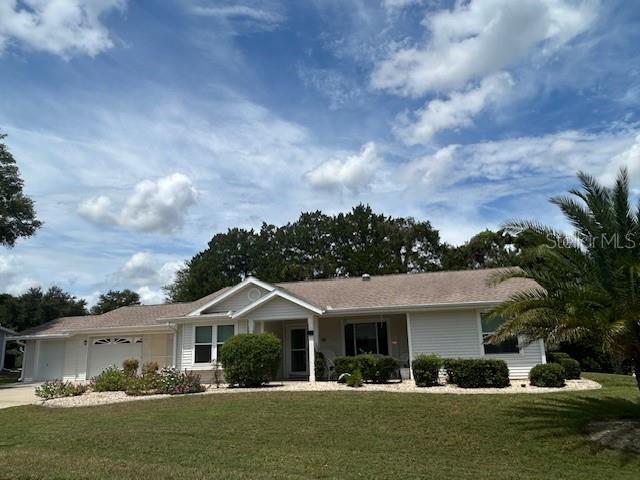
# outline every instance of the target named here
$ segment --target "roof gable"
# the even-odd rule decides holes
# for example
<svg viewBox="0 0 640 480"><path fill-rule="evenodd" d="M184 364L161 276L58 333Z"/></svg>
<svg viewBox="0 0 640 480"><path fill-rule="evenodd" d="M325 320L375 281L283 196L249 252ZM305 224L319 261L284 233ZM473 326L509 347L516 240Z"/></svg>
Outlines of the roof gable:
<svg viewBox="0 0 640 480"><path fill-rule="evenodd" d="M219 312L221 311L238 310L247 305L264 296L264 292L272 292L276 287L253 277L247 277L245 280L231 288L227 289L225 292L188 313L188 316L195 316L213 311ZM251 298L251 289L246 296L240 297L244 291L253 287L258 290L260 295L255 298ZM234 296L237 299L234 301Z"/></svg>

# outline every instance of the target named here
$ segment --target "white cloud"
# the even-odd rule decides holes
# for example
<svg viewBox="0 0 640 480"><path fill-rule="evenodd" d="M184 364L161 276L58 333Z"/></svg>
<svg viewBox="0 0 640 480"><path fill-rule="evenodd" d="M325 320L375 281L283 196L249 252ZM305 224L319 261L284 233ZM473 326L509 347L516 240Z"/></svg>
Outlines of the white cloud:
<svg viewBox="0 0 640 480"><path fill-rule="evenodd" d="M190 179L185 175L178 173L161 178L156 181L144 180L136 185L132 195L127 199L119 212L113 211L111 198L104 196L90 198L82 202L78 208L78 213L85 218L97 224L115 224L148 232L161 232L168 233L181 228L188 210L196 201L196 191Z"/></svg>
<svg viewBox="0 0 640 480"><path fill-rule="evenodd" d="M376 144L372 142L364 144L358 153L346 156L345 158L329 160L319 165L305 174L306 181L312 186L319 189L334 190L345 189L355 192L370 185L379 169L383 163L383 158Z"/></svg>
<svg viewBox="0 0 640 480"><path fill-rule="evenodd" d="M83 54L94 56L113 46L113 41L103 21L103 17L116 10L123 10L127 0L21 0L3 0L0 4L0 53L10 45L16 43L28 50L42 51L66 57L76 54Z"/></svg>
<svg viewBox="0 0 640 480"><path fill-rule="evenodd" d="M148 252L137 252L130 257L122 268L118 273L118 277L138 287L147 286L161 286L167 284L172 281L177 270L182 266L182 262L171 260L167 261L159 256Z"/></svg>
<svg viewBox="0 0 640 480"><path fill-rule="evenodd" d="M314 88L321 94L329 100L329 109L334 110L357 103L362 99L363 91L354 79L336 70L331 69L307 68L301 66L298 70L298 74L305 86Z"/></svg>
<svg viewBox="0 0 640 480"><path fill-rule="evenodd" d="M376 66L371 78L371 83L374 88L386 90L400 95L419 96L431 91L447 91L465 86L467 82L499 71L529 55L534 47L539 47L542 55L548 55L590 27L597 15L597 2L588 0L573 2L562 0L523 0L516 2L509 0L473 0L468 3L459 1L453 9L429 14L422 23L430 30L429 43L425 46L401 47Z"/></svg>
<svg viewBox="0 0 640 480"><path fill-rule="evenodd" d="M20 295L32 287L38 286L38 283L33 279L25 275L25 266L23 260L20 256L12 255L0 255L0 293L8 293L12 295Z"/></svg>
<svg viewBox="0 0 640 480"><path fill-rule="evenodd" d="M640 188L640 134L635 138L635 142L627 149L612 158L606 167L604 173L600 176L600 180L606 184L610 185L614 183L619 170L623 167L627 167L630 178L630 182L633 187Z"/></svg>
<svg viewBox="0 0 640 480"><path fill-rule="evenodd" d="M149 305L150 304L156 304L165 303L165 295L161 289L153 289L149 287L145 286L138 289L137 292L139 294L141 303Z"/></svg>
<svg viewBox="0 0 640 480"><path fill-rule="evenodd" d="M281 13L281 7L276 3L256 0L250 1L241 2L217 3L214 5L206 4L208 5L197 4L190 7L188 11L193 15L214 18L229 23L238 23L241 27L260 30L271 30L275 28L285 20L285 16Z"/></svg>
<svg viewBox="0 0 640 480"><path fill-rule="evenodd" d="M472 116L477 114L491 104L498 102L512 86L513 82L509 74L502 72L485 78L477 87L450 94L446 100L437 99L429 101L424 108L416 111L411 119L405 118L395 126L394 133L406 144L413 145L428 142L438 131L446 129L469 126L473 123Z"/></svg>
<svg viewBox="0 0 640 480"><path fill-rule="evenodd" d="M419 5L424 4L427 0L383 0L383 5L385 9L391 11L395 10L399 10L413 5Z"/></svg>

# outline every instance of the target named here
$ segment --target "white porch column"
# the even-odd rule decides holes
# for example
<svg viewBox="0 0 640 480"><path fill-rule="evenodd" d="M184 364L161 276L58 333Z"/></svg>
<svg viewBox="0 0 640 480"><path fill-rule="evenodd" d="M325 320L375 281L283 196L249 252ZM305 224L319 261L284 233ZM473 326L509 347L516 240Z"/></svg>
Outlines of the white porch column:
<svg viewBox="0 0 640 480"><path fill-rule="evenodd" d="M406 314L406 325L408 345L409 355L409 361L410 379L414 380L412 367L413 356L411 328L411 319L410 314L408 311Z"/></svg>
<svg viewBox="0 0 640 480"><path fill-rule="evenodd" d="M307 319L308 340L309 368L309 382L316 382L315 373L315 337L317 336L317 332L314 331L314 324L315 324L313 316L309 316Z"/></svg>
<svg viewBox="0 0 640 480"><path fill-rule="evenodd" d="M254 333L255 327L255 321L251 319L250 318L247 322L247 333Z"/></svg>

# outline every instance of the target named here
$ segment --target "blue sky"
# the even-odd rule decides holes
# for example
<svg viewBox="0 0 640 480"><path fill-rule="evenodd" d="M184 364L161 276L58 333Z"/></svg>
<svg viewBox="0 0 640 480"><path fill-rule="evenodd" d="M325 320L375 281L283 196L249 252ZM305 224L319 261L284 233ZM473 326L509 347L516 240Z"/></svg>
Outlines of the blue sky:
<svg viewBox="0 0 640 480"><path fill-rule="evenodd" d="M0 4L0 123L45 227L34 237L0 253L0 290L16 294L31 286L57 284L92 303L106 288L134 288L147 303L162 301L161 285L168 283L182 262L204 247L213 234L232 226L259 227L262 221L279 224L294 220L300 212L319 209L332 214L364 201L385 214L429 219L447 242L460 243L484 228L497 228L509 218L533 218L561 228L567 227L546 198L575 186L575 172L581 168L610 183L620 165L629 166L636 195L640 186L640 7L635 2L578 0L494 0L463 2L412 0L205 1L201 0L6 0Z"/></svg>

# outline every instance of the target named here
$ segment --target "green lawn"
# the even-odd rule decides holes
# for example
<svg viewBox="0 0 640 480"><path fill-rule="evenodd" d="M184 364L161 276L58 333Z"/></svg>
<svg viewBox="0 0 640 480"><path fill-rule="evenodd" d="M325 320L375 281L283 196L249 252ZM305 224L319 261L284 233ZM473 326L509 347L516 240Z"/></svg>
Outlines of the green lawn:
<svg viewBox="0 0 640 480"><path fill-rule="evenodd" d="M340 478L565 479L640 479L640 456L596 447L582 433L589 419L612 417L640 417L640 397L631 377L589 374L606 387L599 391L536 395L467 395L388 394L359 392L260 393L188 397L79 409L50 409L32 406L0 410L0 478L187 478Z"/></svg>

